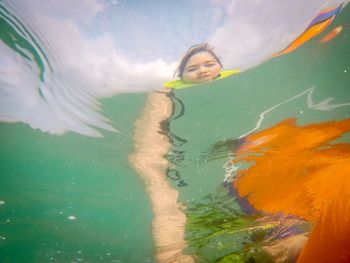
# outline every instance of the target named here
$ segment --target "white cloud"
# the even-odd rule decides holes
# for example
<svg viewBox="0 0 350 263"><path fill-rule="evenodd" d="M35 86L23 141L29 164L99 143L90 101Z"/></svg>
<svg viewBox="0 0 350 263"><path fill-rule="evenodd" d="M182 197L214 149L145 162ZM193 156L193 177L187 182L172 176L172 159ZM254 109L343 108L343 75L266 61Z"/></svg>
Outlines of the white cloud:
<svg viewBox="0 0 350 263"><path fill-rule="evenodd" d="M260 63L270 58L272 54L278 52L290 44L298 35L302 33L311 21L322 9L338 5L343 1L335 0L328 1L318 0L311 1L297 0L293 1L285 0L280 1L268 0L262 1L256 0L254 1L233 1L227 10L228 18L223 26L217 29L217 31L209 38L209 42L216 47L216 51L222 56L224 65L229 68L234 68L247 69Z"/></svg>
<svg viewBox="0 0 350 263"><path fill-rule="evenodd" d="M39 70L34 60L28 61L2 43L0 47L3 55L0 64L1 101L0 116L1 120L10 122L17 121L28 123L31 127L55 134L61 134L67 131L72 131L86 135L95 136L102 135L92 127L114 130L103 116L96 112L98 105L97 98L115 95L121 93L143 92L158 89L173 71L176 66L159 59L143 64L130 60L118 52L116 42L109 33L100 34L96 37L88 34L79 26L79 22L92 22L94 15L101 10L98 5L93 5L93 1L85 1L86 12L84 17L80 16L77 18L72 11L64 16L53 15L54 9L60 14L65 10L77 9L71 2L64 8L59 8L61 3L51 10L50 16L46 16L49 5L45 4L38 9L33 8L41 2L36 0L31 10L24 14L25 10L20 9L20 13L28 28L30 28L37 37L36 41L44 52L52 66L52 73L48 64L45 65L45 81L43 82L38 78ZM27 50L23 49L22 51L32 55ZM43 53L41 59L45 61ZM38 49L33 43L33 47Z"/></svg>
<svg viewBox="0 0 350 263"><path fill-rule="evenodd" d="M63 19L67 19L73 21L76 23L87 25L91 25L95 19L97 14L103 11L103 5L101 1L91 0L59 0L61 1L53 0L32 0L28 1L11 1L16 6L16 10L18 11L22 10L27 16L29 12L33 15L44 15L53 18L62 20ZM17 6L15 2L18 2Z"/></svg>
<svg viewBox="0 0 350 263"><path fill-rule="evenodd" d="M4 121L21 121L47 132L58 134L70 131L92 136L101 136L94 127L110 130L114 130L106 119L95 110L100 107L96 99L122 93L143 92L159 89L164 81L170 79L177 63L173 61L166 61L161 54L156 54L152 60L142 63L135 58L128 57L118 46L119 39L109 30L93 32L96 17L103 14L104 3L96 0L56 1L38 0L24 1L9 1L5 3L11 12L16 12L17 16L32 33L48 58L53 70L46 64L45 82L39 80L37 63L28 61L2 43L0 43L0 51L2 55L0 63L0 118ZM291 42L307 25L321 8L339 3L339 1L333 0L326 2L319 0L308 1L306 5L304 0L287 1L261 0L247 1L228 0L222 1L208 0L212 8L212 17L208 18L215 25L220 25L208 39L222 58L226 68L237 68L246 69L264 61ZM151 43L155 49L166 50L168 43ZM140 25L140 30L147 36L147 30ZM194 33L200 28L194 28ZM40 88L42 96L38 93Z"/></svg>

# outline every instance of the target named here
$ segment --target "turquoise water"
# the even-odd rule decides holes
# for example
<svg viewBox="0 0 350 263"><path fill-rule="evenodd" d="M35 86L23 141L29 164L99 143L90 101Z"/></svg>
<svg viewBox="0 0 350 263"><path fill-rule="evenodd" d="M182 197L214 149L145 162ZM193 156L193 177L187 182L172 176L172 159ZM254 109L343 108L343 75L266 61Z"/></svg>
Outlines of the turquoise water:
<svg viewBox="0 0 350 263"><path fill-rule="evenodd" d="M213 209L220 206L217 202L224 199L216 197L218 187L225 178L225 171L223 167L228 158L205 162L199 161L199 156L209 150L212 144L229 139L236 139L255 128L260 119L258 131L269 127L287 118L296 118L298 125L334 120L341 120L350 117L350 92L348 88L350 82L349 67L350 56L348 50L349 43L348 30L333 41L323 45L318 42L320 37L311 41L291 54L273 59L236 77L222 80L195 88L177 92L177 97L185 106L185 115L171 123L171 130L189 142L171 149L184 152L184 157L178 168L181 179L186 182L187 187L179 187L178 180L173 180L173 185L179 189L181 201L192 206L201 203L204 207L195 209L194 214L190 213L198 224L197 229L203 229L190 235L207 237L194 249L195 254L200 254L204 262L212 262L226 255L240 250L239 245L234 248L229 244L241 244L249 239L250 233L232 234L221 233L208 221L199 225L197 215L201 210L205 221L217 213L223 218L231 216L224 207L219 211L206 212L206 209ZM334 26L344 23L349 20L349 15L344 12L334 22ZM341 138L344 143L349 143L350 137L349 133ZM213 233L211 238L206 236L206 230ZM211 194L209 199L202 198ZM233 213L231 218L236 218ZM264 118L260 118L262 113ZM327 102L330 97L332 100Z"/></svg>
<svg viewBox="0 0 350 263"><path fill-rule="evenodd" d="M125 94L102 100L103 113L120 132L102 131L104 138L93 138L69 132L61 136L49 134L20 123L1 123L1 167L0 201L6 202L0 206L0 262L154 262L154 249L151 232L152 212L142 181L129 165L128 156L133 150L132 136L134 124L143 106L145 94ZM256 128L261 113L266 112L258 130L266 128L286 118L295 117L299 124L311 123L350 117L350 56L349 49L350 43L349 30L345 27L343 32L331 42L320 45L318 36L291 54L270 60L237 76L201 85L195 88L176 91L176 96L185 105L184 115L170 123L171 132L188 141L180 146L173 146L171 150L183 152L183 159L176 168L181 176L170 181L180 194L179 200L186 204L195 204L211 193L223 182L225 158L207 162L198 162L199 156L210 148L212 144L222 140L237 138ZM329 30L350 20L349 6L336 17ZM178 185L180 179L186 182L185 186ZM321 103L331 97L335 99L327 103ZM350 143L349 134L343 140Z"/></svg>
<svg viewBox="0 0 350 263"><path fill-rule="evenodd" d="M135 119L143 102L143 95L123 96L104 101L105 113L113 120L113 112L122 110L130 105L134 105L119 121L124 124L120 134L105 132L103 140L72 134L68 134L60 137L40 132L22 124L1 124L1 172L0 199L6 203L0 207L1 219L0 230L1 236L0 254L1 262L88 262L153 262L153 251L150 225L152 216L150 211L148 199L140 179L128 165L127 154L132 150L131 135L133 124L129 119ZM137 253L130 252L137 242Z"/></svg>
<svg viewBox="0 0 350 263"><path fill-rule="evenodd" d="M344 119L350 117L350 93L348 86L350 79L349 67L350 55L348 51L349 41L348 30L344 32L331 42L322 45L318 42L319 38L312 40L291 54L273 59L230 79L225 79L196 88L178 91L176 96L185 104L185 112L184 117L172 122L171 128L174 133L187 139L189 143L177 148L186 152L186 156L180 169L186 180L193 187L181 188L183 199L193 195L193 191L197 192L197 197L201 198L201 192L207 193L223 180L222 160L205 163L196 162L200 154L208 150L212 144L222 140L237 138L255 128L261 113L267 111L258 129L267 128L286 118L296 118L298 124L310 123L336 119ZM344 12L334 21L334 25L346 23L349 15ZM329 98L333 98L328 107L320 104ZM308 106L308 95L311 89L312 105ZM208 172L209 176L203 176Z"/></svg>

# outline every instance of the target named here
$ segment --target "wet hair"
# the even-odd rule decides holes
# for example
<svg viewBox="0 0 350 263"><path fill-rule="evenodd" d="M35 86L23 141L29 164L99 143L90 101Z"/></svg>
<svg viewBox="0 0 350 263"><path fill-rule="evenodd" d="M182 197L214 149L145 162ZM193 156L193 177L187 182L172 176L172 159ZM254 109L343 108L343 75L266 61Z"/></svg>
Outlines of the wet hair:
<svg viewBox="0 0 350 263"><path fill-rule="evenodd" d="M219 64L222 68L222 64L220 60L217 55L213 52L213 48L211 47L206 43L201 43L203 44L198 44L191 47L187 50L185 54L181 60L179 65L174 74L175 75L176 75L181 79L183 79L183 75L185 68L186 65L191 57L196 54L202 52L207 52L211 54Z"/></svg>

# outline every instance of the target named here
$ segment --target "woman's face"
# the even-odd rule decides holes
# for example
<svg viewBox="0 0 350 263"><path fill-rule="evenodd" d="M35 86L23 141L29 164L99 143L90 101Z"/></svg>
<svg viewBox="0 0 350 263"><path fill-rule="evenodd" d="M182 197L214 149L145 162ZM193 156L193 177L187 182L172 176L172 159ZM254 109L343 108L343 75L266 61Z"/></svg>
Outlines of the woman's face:
<svg viewBox="0 0 350 263"><path fill-rule="evenodd" d="M211 53L206 51L202 51L194 55L190 58L185 66L182 79L187 82L192 83L200 83L212 80L216 78L219 74L221 69L221 65L219 63Z"/></svg>

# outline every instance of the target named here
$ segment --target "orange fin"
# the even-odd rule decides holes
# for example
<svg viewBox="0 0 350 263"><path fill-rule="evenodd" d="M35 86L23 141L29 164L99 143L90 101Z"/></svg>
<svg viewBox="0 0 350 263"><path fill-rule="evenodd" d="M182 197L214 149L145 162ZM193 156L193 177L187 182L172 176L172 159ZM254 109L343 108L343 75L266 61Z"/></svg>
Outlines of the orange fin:
<svg viewBox="0 0 350 263"><path fill-rule="evenodd" d="M336 189L333 198L323 211L320 217L317 221L313 230L309 236L309 239L301 253L297 262L298 263L314 263L312 262L325 263L332 262L343 263L350 262L350 182L350 173L346 181L342 183L340 189Z"/></svg>

